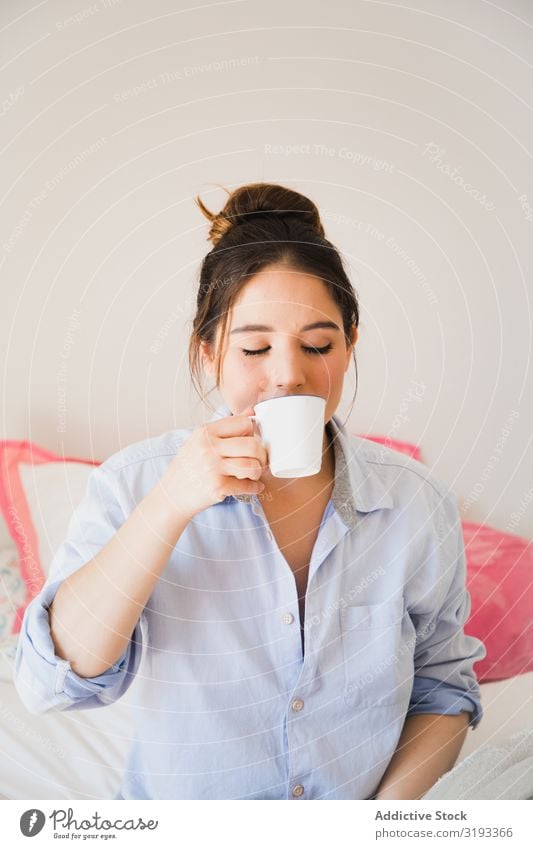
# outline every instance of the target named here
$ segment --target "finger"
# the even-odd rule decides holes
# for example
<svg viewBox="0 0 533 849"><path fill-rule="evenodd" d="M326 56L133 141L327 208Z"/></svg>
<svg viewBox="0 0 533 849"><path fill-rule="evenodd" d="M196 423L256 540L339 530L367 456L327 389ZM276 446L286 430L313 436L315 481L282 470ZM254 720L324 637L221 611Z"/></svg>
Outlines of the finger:
<svg viewBox="0 0 533 849"><path fill-rule="evenodd" d="M254 430L254 423L247 415L239 415L237 416L229 416L208 424L207 426L212 434L221 438L225 438L233 436L244 436L253 434Z"/></svg>
<svg viewBox="0 0 533 849"><path fill-rule="evenodd" d="M222 501L226 497L229 495L255 495L264 491L265 486L261 481L241 480L236 480L233 478L225 478L222 483L217 493L218 500Z"/></svg>
<svg viewBox="0 0 533 849"><path fill-rule="evenodd" d="M221 461L222 473L227 476L231 476L240 480L245 479L258 480L263 473L263 469L260 463L256 460L237 457Z"/></svg>
<svg viewBox="0 0 533 849"><path fill-rule="evenodd" d="M217 451L221 457L236 457L257 459L262 466L266 466L268 461L266 446L255 436L251 437L237 437L220 439L217 444Z"/></svg>

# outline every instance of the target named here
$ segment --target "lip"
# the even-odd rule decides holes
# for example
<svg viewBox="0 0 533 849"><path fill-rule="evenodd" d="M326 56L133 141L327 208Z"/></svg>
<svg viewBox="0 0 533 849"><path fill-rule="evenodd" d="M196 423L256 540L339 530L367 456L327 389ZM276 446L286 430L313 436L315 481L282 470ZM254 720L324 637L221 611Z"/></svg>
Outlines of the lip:
<svg viewBox="0 0 533 849"><path fill-rule="evenodd" d="M285 393L287 394L269 396L268 398L260 399L262 400L255 402L257 403L261 403L264 401L277 399L278 398L291 397L292 393Z"/></svg>

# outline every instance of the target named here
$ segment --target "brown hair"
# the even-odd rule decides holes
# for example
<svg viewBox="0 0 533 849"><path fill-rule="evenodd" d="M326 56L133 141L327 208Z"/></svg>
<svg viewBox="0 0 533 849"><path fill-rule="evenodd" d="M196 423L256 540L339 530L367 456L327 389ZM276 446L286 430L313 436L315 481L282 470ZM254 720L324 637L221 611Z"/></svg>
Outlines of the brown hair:
<svg viewBox="0 0 533 849"><path fill-rule="evenodd" d="M343 318L343 327L347 346L351 344L353 325L359 325L359 309L357 296L347 275L339 252L326 238L317 207L309 198L284 186L266 183L250 183L230 192L224 188L229 197L219 214L209 211L198 196L195 200L201 211L211 223L208 238L214 245L201 264L196 313L189 345L189 361L192 380L202 399L201 341L214 345L218 326L222 324L219 350L216 354L216 389L220 382L221 358L230 309L247 280L267 266L284 265L320 278L325 283ZM354 350L353 355L356 373L356 394L357 390L357 364Z"/></svg>

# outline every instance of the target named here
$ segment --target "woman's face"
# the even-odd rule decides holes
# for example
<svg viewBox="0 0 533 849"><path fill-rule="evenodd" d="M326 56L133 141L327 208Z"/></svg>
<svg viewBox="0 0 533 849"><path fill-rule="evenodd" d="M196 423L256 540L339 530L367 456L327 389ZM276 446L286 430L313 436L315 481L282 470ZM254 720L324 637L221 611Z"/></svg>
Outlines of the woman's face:
<svg viewBox="0 0 533 849"><path fill-rule="evenodd" d="M330 420L340 401L345 373L349 366L353 347L357 340L357 328L353 326L352 343L347 347L345 343L341 313L325 285L319 278L287 267L272 265L250 278L241 291L230 313L221 364L221 379L219 390L234 415L263 400L278 396L306 394L321 396L326 400L325 423ZM214 352L203 342L204 368L214 376ZM318 322L327 322L330 326L306 328ZM215 351L220 344L220 327L216 334Z"/></svg>

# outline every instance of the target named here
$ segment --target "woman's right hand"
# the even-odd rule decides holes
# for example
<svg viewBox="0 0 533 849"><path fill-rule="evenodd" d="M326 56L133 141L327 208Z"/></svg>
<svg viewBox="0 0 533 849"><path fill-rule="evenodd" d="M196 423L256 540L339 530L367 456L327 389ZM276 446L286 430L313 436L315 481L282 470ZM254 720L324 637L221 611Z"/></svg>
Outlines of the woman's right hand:
<svg viewBox="0 0 533 849"><path fill-rule="evenodd" d="M239 415L228 416L208 423L194 430L181 446L159 482L160 486L179 510L192 518L196 514L231 495L260 493L265 487L259 480L268 462L267 451L259 436L254 434L254 422L248 417L254 414L254 407L249 407Z"/></svg>

